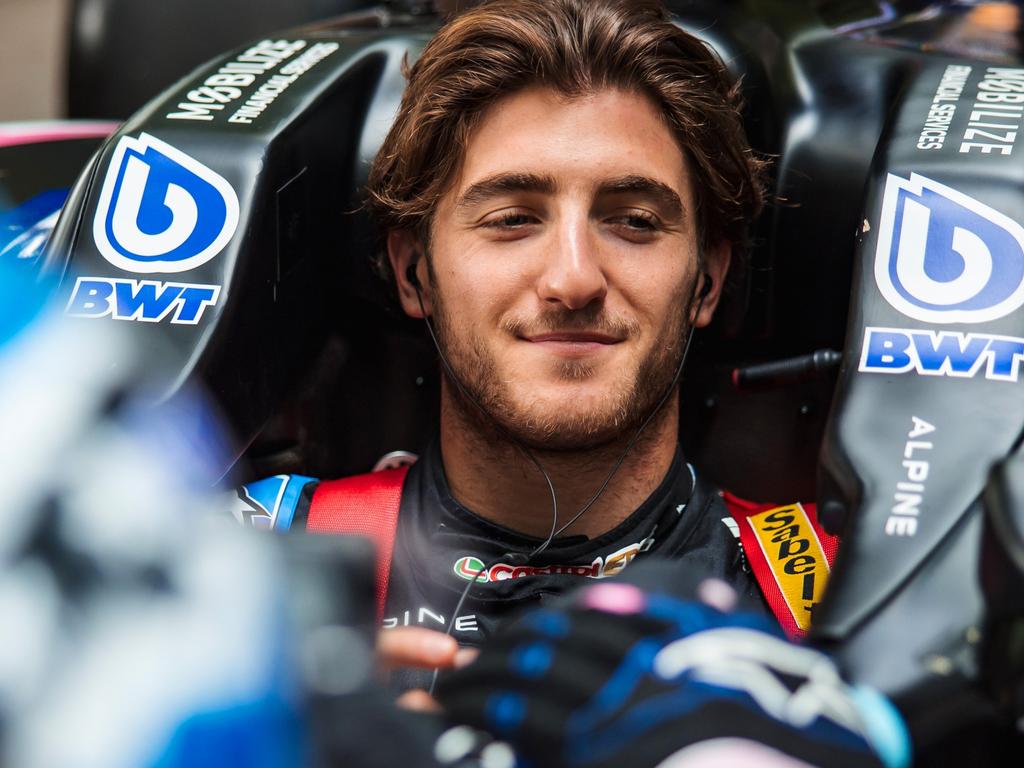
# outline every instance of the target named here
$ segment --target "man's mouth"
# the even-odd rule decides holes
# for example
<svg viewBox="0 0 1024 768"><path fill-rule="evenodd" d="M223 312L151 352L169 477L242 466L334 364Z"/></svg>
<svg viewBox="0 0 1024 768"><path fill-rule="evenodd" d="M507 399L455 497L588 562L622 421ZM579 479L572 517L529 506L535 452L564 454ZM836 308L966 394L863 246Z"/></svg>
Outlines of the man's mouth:
<svg viewBox="0 0 1024 768"><path fill-rule="evenodd" d="M582 357L598 353L622 342L624 339L599 332L591 331L556 331L536 334L522 335L521 339L552 353L568 357Z"/></svg>

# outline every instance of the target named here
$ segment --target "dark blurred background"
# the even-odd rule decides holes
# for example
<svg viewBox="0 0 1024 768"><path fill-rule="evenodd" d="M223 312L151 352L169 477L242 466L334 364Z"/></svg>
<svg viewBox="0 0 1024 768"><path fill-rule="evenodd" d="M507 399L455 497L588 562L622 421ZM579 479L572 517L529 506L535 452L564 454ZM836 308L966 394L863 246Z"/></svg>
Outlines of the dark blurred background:
<svg viewBox="0 0 1024 768"><path fill-rule="evenodd" d="M154 95L198 65L225 50L265 34L370 6L371 0L87 0L0 0L0 121L63 118L125 119Z"/></svg>
<svg viewBox="0 0 1024 768"><path fill-rule="evenodd" d="M63 92L67 21L72 0L0 0L0 103L0 121L55 118L64 116Z"/></svg>

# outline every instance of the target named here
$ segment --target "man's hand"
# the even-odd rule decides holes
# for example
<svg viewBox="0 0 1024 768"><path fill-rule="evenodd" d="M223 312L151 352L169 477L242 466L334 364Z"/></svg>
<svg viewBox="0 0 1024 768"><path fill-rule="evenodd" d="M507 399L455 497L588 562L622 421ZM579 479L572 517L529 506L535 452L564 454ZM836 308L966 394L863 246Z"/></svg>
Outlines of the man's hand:
<svg viewBox="0 0 1024 768"><path fill-rule="evenodd" d="M389 670L398 667L414 667L428 669L445 669L463 667L477 655L476 649L460 649L452 637L436 630L417 627L400 627L381 631L378 636L377 647L378 660L382 667ZM440 707L434 698L423 690L410 690L398 698L397 703L400 707L416 711L435 712L440 711Z"/></svg>
<svg viewBox="0 0 1024 768"><path fill-rule="evenodd" d="M406 666L429 669L436 668L449 668L453 666L458 649L456 641L450 636L438 631L419 627L400 627L383 630L379 633L377 644L378 661L387 669Z"/></svg>
<svg viewBox="0 0 1024 768"><path fill-rule="evenodd" d="M879 694L845 683L834 663L819 651L788 642L770 618L745 610L730 611L740 600L725 583L706 580L699 567L676 562L648 560L631 566L617 581L592 583L524 615L489 638L476 664L440 677L436 694L450 722L467 725L507 742L524 761L540 768L564 768L567 755L577 768L650 767L672 764L787 766L821 766L855 768L909 766L909 738L897 711Z"/></svg>

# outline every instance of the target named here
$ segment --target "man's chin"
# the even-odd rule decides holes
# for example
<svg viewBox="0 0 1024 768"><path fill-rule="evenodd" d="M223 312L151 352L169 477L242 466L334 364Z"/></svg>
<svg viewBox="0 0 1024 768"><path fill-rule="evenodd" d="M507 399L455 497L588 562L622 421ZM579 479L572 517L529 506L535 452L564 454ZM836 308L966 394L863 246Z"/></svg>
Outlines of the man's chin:
<svg viewBox="0 0 1024 768"><path fill-rule="evenodd" d="M569 429L543 434L532 431L517 431L513 433L521 443L531 450L538 453L578 454L599 451L622 442L623 436L620 431L594 432L574 432Z"/></svg>
<svg viewBox="0 0 1024 768"><path fill-rule="evenodd" d="M521 442L533 450L565 452L593 450L621 441L625 433L635 430L632 398L626 385L622 381L608 382L593 379L588 381L549 381L539 385L535 381L530 388L518 388L513 385L507 393L502 407L491 415Z"/></svg>
<svg viewBox="0 0 1024 768"><path fill-rule="evenodd" d="M578 406L564 408L551 412L521 412L513 408L500 415L499 421L515 438L532 450L548 452L580 452L596 450L623 441L635 428L633 424L627 423L622 412L581 411Z"/></svg>

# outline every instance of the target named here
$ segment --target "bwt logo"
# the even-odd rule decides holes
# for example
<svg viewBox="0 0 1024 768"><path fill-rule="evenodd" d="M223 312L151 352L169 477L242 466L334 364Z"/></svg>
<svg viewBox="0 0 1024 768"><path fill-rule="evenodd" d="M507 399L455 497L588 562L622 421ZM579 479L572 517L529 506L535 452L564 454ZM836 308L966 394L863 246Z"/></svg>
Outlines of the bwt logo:
<svg viewBox="0 0 1024 768"><path fill-rule="evenodd" d="M103 184L93 225L94 239L101 254L111 263L124 270L141 273L180 272L192 269L210 260L224 248L236 230L239 216L238 199L232 187L219 175L189 156L155 137L143 133L137 138L122 136L115 149Z"/></svg>
<svg viewBox="0 0 1024 768"><path fill-rule="evenodd" d="M875 278L881 293L892 306L909 317L930 323L977 323L991 321L1009 314L1024 304L1024 228L1005 215L960 192L913 172L908 180L889 174L884 194L875 264Z"/></svg>
<svg viewBox="0 0 1024 768"><path fill-rule="evenodd" d="M79 277L66 308L66 313L74 317L95 318L110 316L115 319L156 323L169 317L172 324L196 325L207 308L216 304L220 291L220 286L127 279L114 279L98 277Z"/></svg>
<svg viewBox="0 0 1024 768"><path fill-rule="evenodd" d="M985 378L996 381L1017 382L1024 359L1024 339L986 334L928 330L920 331L895 328L866 327L859 371L875 373L900 374L911 372L927 376L971 378L983 369Z"/></svg>

